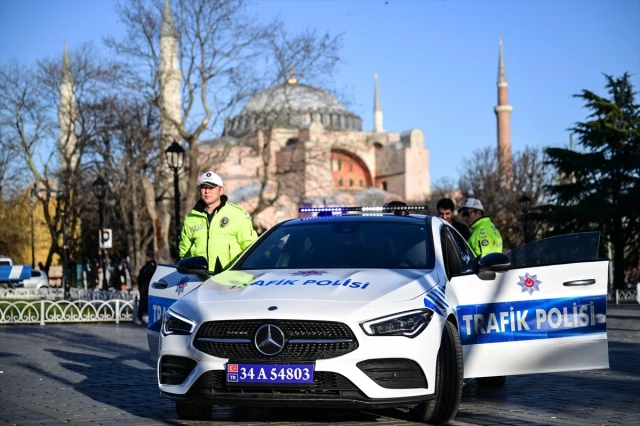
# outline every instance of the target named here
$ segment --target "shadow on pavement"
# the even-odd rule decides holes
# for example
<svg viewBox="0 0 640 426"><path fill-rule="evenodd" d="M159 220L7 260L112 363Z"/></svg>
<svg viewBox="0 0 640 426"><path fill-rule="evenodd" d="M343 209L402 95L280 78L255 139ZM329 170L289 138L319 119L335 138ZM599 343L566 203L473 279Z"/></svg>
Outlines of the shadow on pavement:
<svg viewBox="0 0 640 426"><path fill-rule="evenodd" d="M192 424L195 422L185 422L177 419L173 402L159 395L156 380L155 364L149 360L147 351L119 356L115 358L93 354L80 353L54 349L46 350L60 360L60 367L86 378L78 382L73 382L42 370L38 372L69 387L102 404L108 405L132 415L160 421L166 424ZM324 409L234 407L214 406L210 420L265 422L298 422L311 421L325 423L350 422L374 422L383 415L392 415L397 412L390 410L385 410L384 414L370 411ZM25 368L38 369L24 365Z"/></svg>

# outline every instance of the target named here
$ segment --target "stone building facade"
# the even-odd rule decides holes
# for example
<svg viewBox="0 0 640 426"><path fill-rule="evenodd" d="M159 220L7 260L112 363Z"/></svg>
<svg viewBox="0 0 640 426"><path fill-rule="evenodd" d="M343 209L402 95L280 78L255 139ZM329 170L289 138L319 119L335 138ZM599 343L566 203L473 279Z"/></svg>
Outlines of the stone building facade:
<svg viewBox="0 0 640 426"><path fill-rule="evenodd" d="M374 95L374 131L363 131L361 118L347 109L334 97L326 91L300 83L292 75L287 82L259 93L250 99L239 115L226 121L223 137L201 144L203 162L221 154L226 146L231 145L225 160L215 168L225 181L225 189L231 200L245 206L250 213L259 210L257 223L267 228L281 220L298 216L298 207L312 205L372 205L394 200L421 203L430 196L429 154L424 145L424 135L420 128L401 133L382 131L382 113L376 75ZM275 200L272 205L262 210L260 200Z"/></svg>

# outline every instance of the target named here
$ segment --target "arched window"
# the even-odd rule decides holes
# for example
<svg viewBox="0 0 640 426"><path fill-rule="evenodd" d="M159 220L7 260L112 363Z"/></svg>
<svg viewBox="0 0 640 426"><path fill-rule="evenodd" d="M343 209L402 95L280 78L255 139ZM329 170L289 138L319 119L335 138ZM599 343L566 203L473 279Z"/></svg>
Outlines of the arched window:
<svg viewBox="0 0 640 426"><path fill-rule="evenodd" d="M341 177L338 182L338 186L341 187L343 186L343 180Z"/></svg>
<svg viewBox="0 0 640 426"><path fill-rule="evenodd" d="M349 186L352 187L353 187L353 179L350 179L349 182Z"/></svg>

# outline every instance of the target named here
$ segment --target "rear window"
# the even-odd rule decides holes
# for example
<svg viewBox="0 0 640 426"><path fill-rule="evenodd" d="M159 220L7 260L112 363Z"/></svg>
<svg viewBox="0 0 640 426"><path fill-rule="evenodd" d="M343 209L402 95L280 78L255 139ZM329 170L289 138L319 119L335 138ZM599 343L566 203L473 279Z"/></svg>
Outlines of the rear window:
<svg viewBox="0 0 640 426"><path fill-rule="evenodd" d="M235 269L296 269L319 268L378 268L387 269L406 268L427 269L433 266L433 250L425 225L399 222L345 221L310 223L282 226L272 232L263 240L237 265Z"/></svg>

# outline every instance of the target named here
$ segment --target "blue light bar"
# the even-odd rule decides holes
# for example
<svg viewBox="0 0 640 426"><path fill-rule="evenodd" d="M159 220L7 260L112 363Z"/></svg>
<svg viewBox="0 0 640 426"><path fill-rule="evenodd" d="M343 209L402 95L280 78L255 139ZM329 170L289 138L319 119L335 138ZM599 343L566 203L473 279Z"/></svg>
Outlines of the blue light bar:
<svg viewBox="0 0 640 426"><path fill-rule="evenodd" d="M302 213L335 212L339 213L350 212L376 212L380 213L387 212L405 211L428 210L427 206L419 205L421 206L396 205L390 206L382 206L360 207L333 206L319 207L300 207L298 212Z"/></svg>

